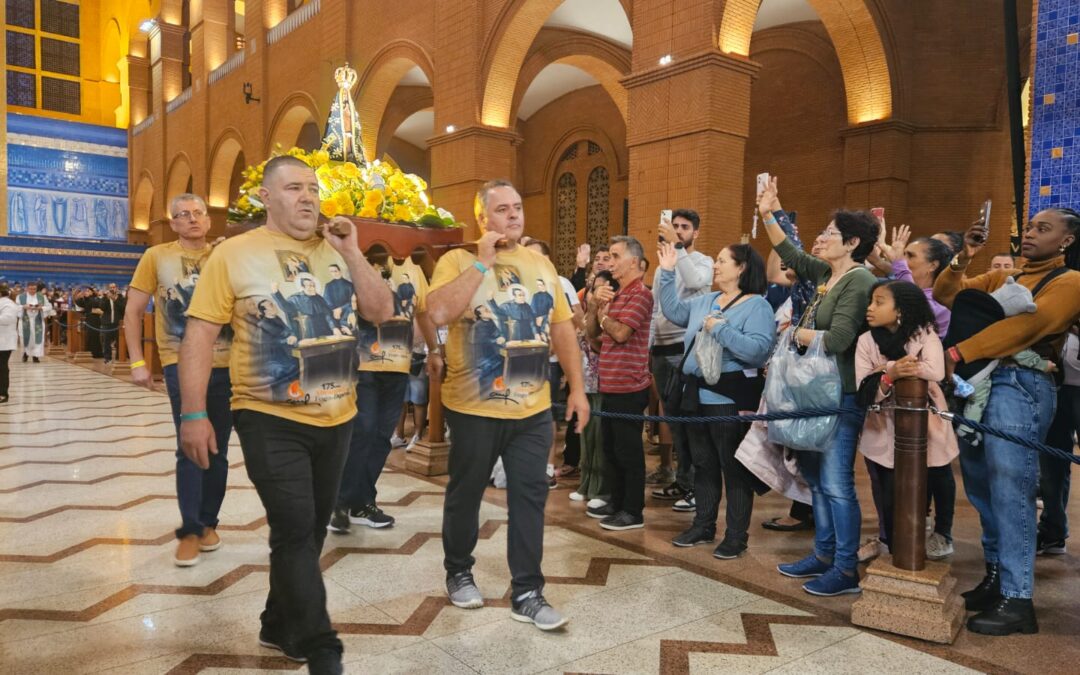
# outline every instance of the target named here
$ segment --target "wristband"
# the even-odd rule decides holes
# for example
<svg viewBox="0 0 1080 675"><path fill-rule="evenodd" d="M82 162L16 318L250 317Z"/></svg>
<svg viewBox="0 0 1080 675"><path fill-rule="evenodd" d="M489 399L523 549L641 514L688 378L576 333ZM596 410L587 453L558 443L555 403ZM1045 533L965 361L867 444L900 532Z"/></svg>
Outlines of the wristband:
<svg viewBox="0 0 1080 675"><path fill-rule="evenodd" d="M954 346L948 349L947 351L951 359L956 363L961 363L963 360L957 348Z"/></svg>
<svg viewBox="0 0 1080 675"><path fill-rule="evenodd" d="M130 364L130 369L133 370L137 368L146 366L146 360L139 360Z"/></svg>
<svg viewBox="0 0 1080 675"><path fill-rule="evenodd" d="M887 373L883 373L881 379L881 384L888 388L893 389L894 383Z"/></svg>
<svg viewBox="0 0 1080 675"><path fill-rule="evenodd" d="M763 217L763 222L769 225L776 224L778 223L775 217L771 212L764 219Z"/></svg>
<svg viewBox="0 0 1080 675"><path fill-rule="evenodd" d="M188 413L180 415L182 421L194 421L208 418L208 413L205 411L198 412Z"/></svg>
<svg viewBox="0 0 1080 675"><path fill-rule="evenodd" d="M473 262L473 267L477 269L482 275L486 275L489 269L478 260Z"/></svg>

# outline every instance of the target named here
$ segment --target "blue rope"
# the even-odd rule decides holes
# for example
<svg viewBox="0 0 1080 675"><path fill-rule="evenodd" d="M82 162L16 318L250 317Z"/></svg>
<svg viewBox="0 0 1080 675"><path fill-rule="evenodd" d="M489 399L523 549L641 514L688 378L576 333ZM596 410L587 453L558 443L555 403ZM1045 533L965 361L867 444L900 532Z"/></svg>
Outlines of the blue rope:
<svg viewBox="0 0 1080 675"><path fill-rule="evenodd" d="M1080 457L1058 448L1024 438L1015 434L995 429L984 424L952 413L939 413L944 419L953 421L968 427L978 432L991 435L1021 446L1039 451L1061 460L1067 461L1076 464L1080 464Z"/></svg>
<svg viewBox="0 0 1080 675"><path fill-rule="evenodd" d="M99 333L108 333L117 332L122 328L119 326L109 329L101 329L90 325L84 321L80 321L77 325ZM67 323L57 320L57 323L65 330L70 326Z"/></svg>

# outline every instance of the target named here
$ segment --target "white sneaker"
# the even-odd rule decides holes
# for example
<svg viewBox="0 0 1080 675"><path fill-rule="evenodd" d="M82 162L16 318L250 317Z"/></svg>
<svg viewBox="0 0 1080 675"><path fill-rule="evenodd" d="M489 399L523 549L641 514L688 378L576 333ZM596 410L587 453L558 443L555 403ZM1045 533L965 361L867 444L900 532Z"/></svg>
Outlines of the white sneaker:
<svg viewBox="0 0 1080 675"><path fill-rule="evenodd" d="M931 516L927 516L925 524L925 533L928 535L933 532L934 522L934 518Z"/></svg>
<svg viewBox="0 0 1080 675"><path fill-rule="evenodd" d="M569 499L573 501L579 502L585 500L585 496L578 492L574 491L569 494Z"/></svg>
<svg viewBox="0 0 1080 675"><path fill-rule="evenodd" d="M392 448L398 448L406 446L408 443L403 437L399 436L396 433L392 435L390 442Z"/></svg>
<svg viewBox="0 0 1080 675"><path fill-rule="evenodd" d="M926 545L926 557L931 560L939 560L948 557L954 553L954 548L952 543L941 534L934 532L927 538Z"/></svg>
<svg viewBox="0 0 1080 675"><path fill-rule="evenodd" d="M609 503L605 500L598 498L591 499L587 503L587 507L591 509L601 509Z"/></svg>
<svg viewBox="0 0 1080 675"><path fill-rule="evenodd" d="M405 450L407 452L411 452L414 448L414 446L420 441L419 434L415 434L410 440Z"/></svg>

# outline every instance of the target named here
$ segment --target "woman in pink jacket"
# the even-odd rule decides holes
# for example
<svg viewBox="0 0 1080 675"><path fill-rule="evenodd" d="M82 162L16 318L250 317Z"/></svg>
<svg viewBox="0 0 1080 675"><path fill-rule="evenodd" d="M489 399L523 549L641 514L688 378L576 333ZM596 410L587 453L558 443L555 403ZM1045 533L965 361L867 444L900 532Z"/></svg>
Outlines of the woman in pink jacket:
<svg viewBox="0 0 1080 675"><path fill-rule="evenodd" d="M894 383L897 379L917 377L928 381L931 404L946 410L946 402L939 383L945 377L944 354L941 342L935 331L935 317L921 289L907 281L886 281L875 286L867 312L867 321L871 329L861 335L857 344L855 359L856 380L860 382L859 401L866 404L886 401L892 396ZM894 428L892 412L884 410L867 415L858 450L866 457L869 470L876 472L882 480L881 500L877 505L884 546L890 547L893 529ZM951 462L958 454L957 440L951 426L937 415L929 415L927 452L929 471L952 471Z"/></svg>

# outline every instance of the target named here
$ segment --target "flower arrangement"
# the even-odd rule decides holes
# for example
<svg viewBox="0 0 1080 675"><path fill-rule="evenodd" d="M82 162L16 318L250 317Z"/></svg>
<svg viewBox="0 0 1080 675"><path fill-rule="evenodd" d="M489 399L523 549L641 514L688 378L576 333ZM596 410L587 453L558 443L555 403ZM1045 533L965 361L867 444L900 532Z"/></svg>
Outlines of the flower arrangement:
<svg viewBox="0 0 1080 675"><path fill-rule="evenodd" d="M280 145L274 155L286 154L299 159L315 169L320 188L320 212L328 218L340 215L414 224L429 227L459 227L452 214L431 204L427 194L427 183L419 176L403 173L393 162L376 160L365 167L349 162L332 162L329 153L324 147L310 152L294 147L282 153ZM263 178L264 162L244 170L238 197L228 211L228 222L235 223L252 221L265 218L265 207L258 194Z"/></svg>

